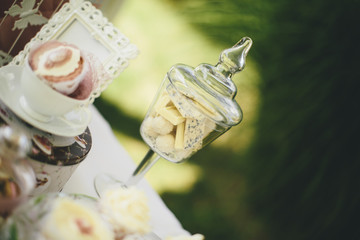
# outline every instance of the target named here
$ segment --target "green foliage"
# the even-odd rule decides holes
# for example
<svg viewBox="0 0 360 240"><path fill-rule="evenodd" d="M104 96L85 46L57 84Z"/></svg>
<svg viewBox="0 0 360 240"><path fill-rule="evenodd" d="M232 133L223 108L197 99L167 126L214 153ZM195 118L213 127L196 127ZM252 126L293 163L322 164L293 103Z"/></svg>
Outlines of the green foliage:
<svg viewBox="0 0 360 240"><path fill-rule="evenodd" d="M94 104L98 110L99 109L104 117L104 118L108 120L113 130L116 130L137 139L141 140L140 131L140 126L141 122L137 119L127 115L120 110L119 110L117 106L111 103L100 97L94 103Z"/></svg>
<svg viewBox="0 0 360 240"><path fill-rule="evenodd" d="M239 223L223 216L223 210L216 207L229 199L225 194L220 201L217 188L207 189L205 183L201 182L193 192L172 206L186 205L174 212L183 216L182 222L189 222L188 229L202 232L210 239L360 239L360 234L356 219L359 214L360 187L360 178L358 173L360 156L358 136L360 132L360 116L357 112L360 95L356 92L360 89L358 65L359 50L358 45L360 39L358 20L359 1L345 1L335 4L331 1L322 0L308 1L278 1L274 2L237 0L208 1L202 0L170 1L181 10L191 23L216 42L233 43L242 36L246 35L252 37L254 41L253 49L249 53L258 63L262 81L260 87L261 102L259 109L256 137L251 147L242 161L242 170L237 166L232 174L242 174L246 185L246 209L263 223L261 232L265 232L266 237L254 231L252 236L244 236L241 232L247 231L249 222ZM219 152L218 157L224 159L221 163L212 157L209 161L217 161L218 170L239 160L237 155L222 157ZM205 198L209 200L201 208L202 216L196 219L190 213L186 213L183 209L197 210L197 201ZM203 161L202 165L207 172L210 163ZM165 196L165 200L177 201L175 197ZM231 177L231 171L221 176L227 178ZM206 172L203 176L215 177ZM206 210L207 203L213 207ZM238 187L232 190L242 192ZM219 202L212 202L217 197Z"/></svg>
<svg viewBox="0 0 360 240"><path fill-rule="evenodd" d="M286 3L277 6L270 24L272 30L268 32L269 40L261 46L271 50L260 59L263 82L261 89L262 102L259 119L257 137L249 154L249 160L256 161L256 165L249 165L248 181L252 188L250 195L253 209L266 218L273 237L280 239L357 239L359 235L355 222L360 196L358 191L359 185L359 175L356 170L359 166L360 153L358 148L357 137L359 133L359 114L354 113L354 103L359 102L359 95L355 92L359 87L356 58L352 53L360 35L344 29L344 25L349 29L355 29L356 9L360 6L348 6L346 1L340 8L327 1L314 1L310 4L302 2L295 5Z"/></svg>
<svg viewBox="0 0 360 240"><path fill-rule="evenodd" d="M12 224L10 228L9 235L10 235L9 238L11 240L18 240L18 233L16 224Z"/></svg>
<svg viewBox="0 0 360 240"><path fill-rule="evenodd" d="M166 193L161 196L186 229L193 233L199 232L204 234L207 240L230 239L292 240L303 239L360 239L360 228L356 225L359 214L360 188L360 153L358 136L360 132L360 116L357 112L360 98L358 92L360 88L358 62L360 37L358 24L359 0L345 0L337 3L325 0L304 1L226 0L162 0L171 5L209 39L220 45L230 46L244 36L252 37L254 44L248 56L256 62L261 77L258 113L255 137L248 151L232 151L212 144L192 157L191 162L199 165L203 170L202 178L190 192L185 194ZM139 139L139 121L128 117L100 98L95 103L114 128Z"/></svg>

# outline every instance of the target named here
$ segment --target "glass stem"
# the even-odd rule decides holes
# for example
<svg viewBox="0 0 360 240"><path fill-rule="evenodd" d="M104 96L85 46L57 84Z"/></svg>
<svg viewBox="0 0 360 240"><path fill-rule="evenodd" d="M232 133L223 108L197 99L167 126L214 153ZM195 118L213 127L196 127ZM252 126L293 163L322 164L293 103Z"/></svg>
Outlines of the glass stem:
<svg viewBox="0 0 360 240"><path fill-rule="evenodd" d="M147 172L160 158L160 156L150 149L144 157L131 176L126 183L126 186L130 186L135 185L140 181Z"/></svg>

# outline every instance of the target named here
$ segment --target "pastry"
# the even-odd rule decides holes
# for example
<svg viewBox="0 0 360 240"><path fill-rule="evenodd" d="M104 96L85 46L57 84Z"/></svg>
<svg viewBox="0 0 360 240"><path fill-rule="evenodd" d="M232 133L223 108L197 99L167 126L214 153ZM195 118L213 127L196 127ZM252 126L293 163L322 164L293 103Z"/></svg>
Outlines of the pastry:
<svg viewBox="0 0 360 240"><path fill-rule="evenodd" d="M65 95L78 99L86 99L90 94L93 88L93 83L91 67L80 49L73 45L57 41L50 41L40 45L30 52L29 55L28 61L32 71L46 83L55 90Z"/></svg>
<svg viewBox="0 0 360 240"><path fill-rule="evenodd" d="M188 157L202 147L204 139L210 135L216 128L216 124L213 120L206 116L203 112L210 116L216 117L216 111L209 106L205 107L206 106L194 100L185 95L178 92L170 85L168 85L155 104L154 109L144 120L142 125L141 130L147 143L154 149L158 151L162 155L166 156L174 161L180 161Z"/></svg>

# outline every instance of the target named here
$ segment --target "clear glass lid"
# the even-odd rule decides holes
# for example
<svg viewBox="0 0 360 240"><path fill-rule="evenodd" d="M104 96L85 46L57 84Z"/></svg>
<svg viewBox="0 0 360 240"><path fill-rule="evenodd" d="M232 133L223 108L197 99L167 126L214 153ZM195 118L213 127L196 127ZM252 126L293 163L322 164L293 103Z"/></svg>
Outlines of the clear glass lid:
<svg viewBox="0 0 360 240"><path fill-rule="evenodd" d="M232 80L234 74L243 70L245 66L246 56L252 45L252 40L248 37L244 37L232 47L221 52L219 61L215 66L208 64L201 64L195 68L181 64L174 65L167 74L170 81L175 88L187 98L192 105L201 111L207 116L215 121L216 123L225 127L231 127L241 122L242 118L242 112L240 107L235 100L237 90L236 86Z"/></svg>

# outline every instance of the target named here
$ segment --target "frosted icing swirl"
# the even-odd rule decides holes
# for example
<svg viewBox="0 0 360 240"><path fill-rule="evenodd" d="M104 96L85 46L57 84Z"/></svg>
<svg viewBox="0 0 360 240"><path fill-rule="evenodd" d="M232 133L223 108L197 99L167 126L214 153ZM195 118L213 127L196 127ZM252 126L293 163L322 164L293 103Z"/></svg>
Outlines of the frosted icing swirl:
<svg viewBox="0 0 360 240"><path fill-rule="evenodd" d="M36 74L40 75L61 76L65 76L71 73L76 70L79 66L80 59L81 57L80 50L67 46L60 46L45 52L39 57L39 62L36 70L35 71Z"/></svg>
<svg viewBox="0 0 360 240"><path fill-rule="evenodd" d="M93 85L91 70L91 66L87 60L83 55L83 53L80 49L73 45L57 41L49 41L39 46L30 52L29 57L29 64L36 75L43 80L47 84L55 90L65 95L70 95L77 91L82 93L80 98L84 99L89 96L90 92L92 91ZM77 89L80 85L82 89ZM81 83L86 82L86 85ZM78 93L74 95L79 95Z"/></svg>

